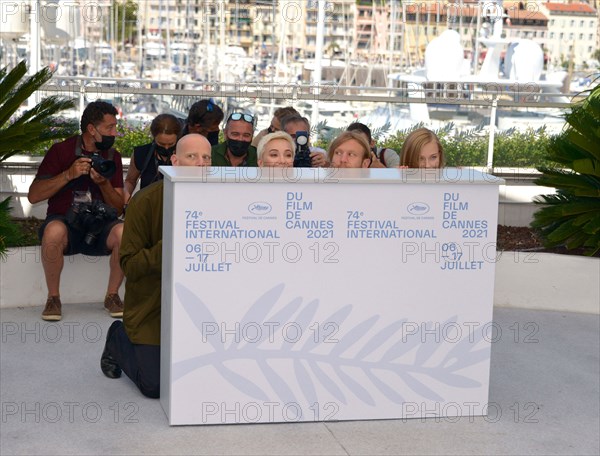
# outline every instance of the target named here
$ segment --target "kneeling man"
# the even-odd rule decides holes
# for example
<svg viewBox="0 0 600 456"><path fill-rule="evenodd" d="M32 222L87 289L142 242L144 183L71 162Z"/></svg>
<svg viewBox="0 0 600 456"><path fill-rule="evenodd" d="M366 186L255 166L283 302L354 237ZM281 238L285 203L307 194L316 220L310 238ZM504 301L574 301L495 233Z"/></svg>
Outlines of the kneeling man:
<svg viewBox="0 0 600 456"><path fill-rule="evenodd" d="M161 321L161 275L162 253L163 199L163 181L161 180L136 193L128 206L120 252L120 263L126 277L126 288L124 302L123 322L117 320L110 326L100 364L103 373L110 378L119 378L123 370L146 397L158 398L160 394L160 343ZM211 146L206 138L198 134L189 134L180 139L171 158L173 166L211 166Z"/></svg>

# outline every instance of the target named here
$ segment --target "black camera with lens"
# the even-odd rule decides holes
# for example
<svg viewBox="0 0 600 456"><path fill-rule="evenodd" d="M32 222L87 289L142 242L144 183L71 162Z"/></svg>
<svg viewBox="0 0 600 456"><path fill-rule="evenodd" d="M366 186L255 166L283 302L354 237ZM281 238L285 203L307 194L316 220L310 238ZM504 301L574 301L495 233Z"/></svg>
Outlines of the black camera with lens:
<svg viewBox="0 0 600 456"><path fill-rule="evenodd" d="M67 222L75 229L84 234L84 242L88 245L93 245L96 241L98 236L102 231L108 222L116 220L118 215L116 209L98 200L95 200L90 203L86 202L77 202L73 203L66 216Z"/></svg>
<svg viewBox="0 0 600 456"><path fill-rule="evenodd" d="M304 131L297 131L295 140L296 144L296 148L293 166L296 167L310 167L312 166L311 162L310 151L308 144L308 132Z"/></svg>
<svg viewBox="0 0 600 456"><path fill-rule="evenodd" d="M94 153L89 157L91 160L91 167L103 177L109 179L115 174L116 170L116 163L112 160L103 158L100 154Z"/></svg>

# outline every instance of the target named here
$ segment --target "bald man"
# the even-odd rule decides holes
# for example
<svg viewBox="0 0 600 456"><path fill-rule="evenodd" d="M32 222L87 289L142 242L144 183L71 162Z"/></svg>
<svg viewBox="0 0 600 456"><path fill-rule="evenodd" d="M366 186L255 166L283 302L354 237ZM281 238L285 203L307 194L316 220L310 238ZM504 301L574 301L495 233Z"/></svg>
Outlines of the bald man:
<svg viewBox="0 0 600 456"><path fill-rule="evenodd" d="M161 268L162 258L163 188L163 179L137 192L128 206L120 252L120 263L127 279L124 303L123 322L117 320L110 326L100 364L102 372L109 378L119 378L123 370L146 397L158 398L160 393ZM171 157L173 166L211 166L211 145L205 137L198 134L188 134L178 141L175 153Z"/></svg>
<svg viewBox="0 0 600 456"><path fill-rule="evenodd" d="M178 142L176 146L176 153L170 157L173 165L174 166L211 166L211 146L207 138L199 134L192 133L182 137ZM208 144L208 152L205 150Z"/></svg>

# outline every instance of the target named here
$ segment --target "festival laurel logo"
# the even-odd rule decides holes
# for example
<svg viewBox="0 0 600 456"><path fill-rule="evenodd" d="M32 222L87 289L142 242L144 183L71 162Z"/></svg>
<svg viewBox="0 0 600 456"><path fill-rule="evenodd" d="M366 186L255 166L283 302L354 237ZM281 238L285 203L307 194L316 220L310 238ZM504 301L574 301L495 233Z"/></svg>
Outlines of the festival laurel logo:
<svg viewBox="0 0 600 456"><path fill-rule="evenodd" d="M264 331L249 343L242 341L225 341L208 332L206 322L217 322L208 308L190 289L180 283L175 283L176 295L190 319L199 332L198 338L210 344L213 352L176 362L171 366L174 382L197 370L210 366L216 370L224 380L241 392L257 400L272 401L275 394L282 403L298 403L298 393L309 404L325 399L317 396L319 390L343 404L348 404L348 395L353 395L366 405L377 406L376 401L369 391L377 391L391 402L398 404L406 402L400 391L410 390L425 399L444 402L444 398L429 385L440 384L448 388L481 388L481 383L464 375L460 371L490 359L490 345L483 342L484 331L472 331L450 344L431 337L420 337L434 331L434 322L425 323L407 337L405 333L407 319L392 321L383 328L375 330L380 315L372 315L337 335L334 343L326 344L313 337L282 339L278 345L269 340L269 331ZM308 336L320 306L318 299L304 303L301 296L281 305L280 300L285 284L279 284L266 292L253 303L240 321L240 327L251 324L292 323ZM345 305L323 320L341 328L354 309L352 305ZM248 379L244 368L249 361L256 364L264 379L258 384ZM292 367L297 385L289 385L289 369L280 369L283 360ZM442 327L458 326L456 315L441 323ZM379 357L372 355L385 344L386 348ZM414 349L414 355L404 356Z"/></svg>

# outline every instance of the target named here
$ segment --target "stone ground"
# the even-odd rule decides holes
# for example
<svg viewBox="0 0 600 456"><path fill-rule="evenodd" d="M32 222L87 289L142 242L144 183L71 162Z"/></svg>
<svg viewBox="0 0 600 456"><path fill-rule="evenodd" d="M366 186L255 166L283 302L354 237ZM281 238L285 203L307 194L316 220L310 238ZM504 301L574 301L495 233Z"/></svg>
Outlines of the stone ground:
<svg viewBox="0 0 600 456"><path fill-rule="evenodd" d="M465 411L463 417L434 417L435 409L411 415L411 419L265 424L170 426L159 401L143 397L128 378L108 379L101 373L99 365L106 332L112 320L99 304L64 304L66 320L59 322L40 322L41 307L3 308L0 312L0 404L0 455L216 455L229 456L288 455L292 456L441 455L600 455L599 316L593 314L496 308L493 319L496 329L491 341L490 387L487 416L468 417L467 403L454 403L452 410Z"/></svg>

